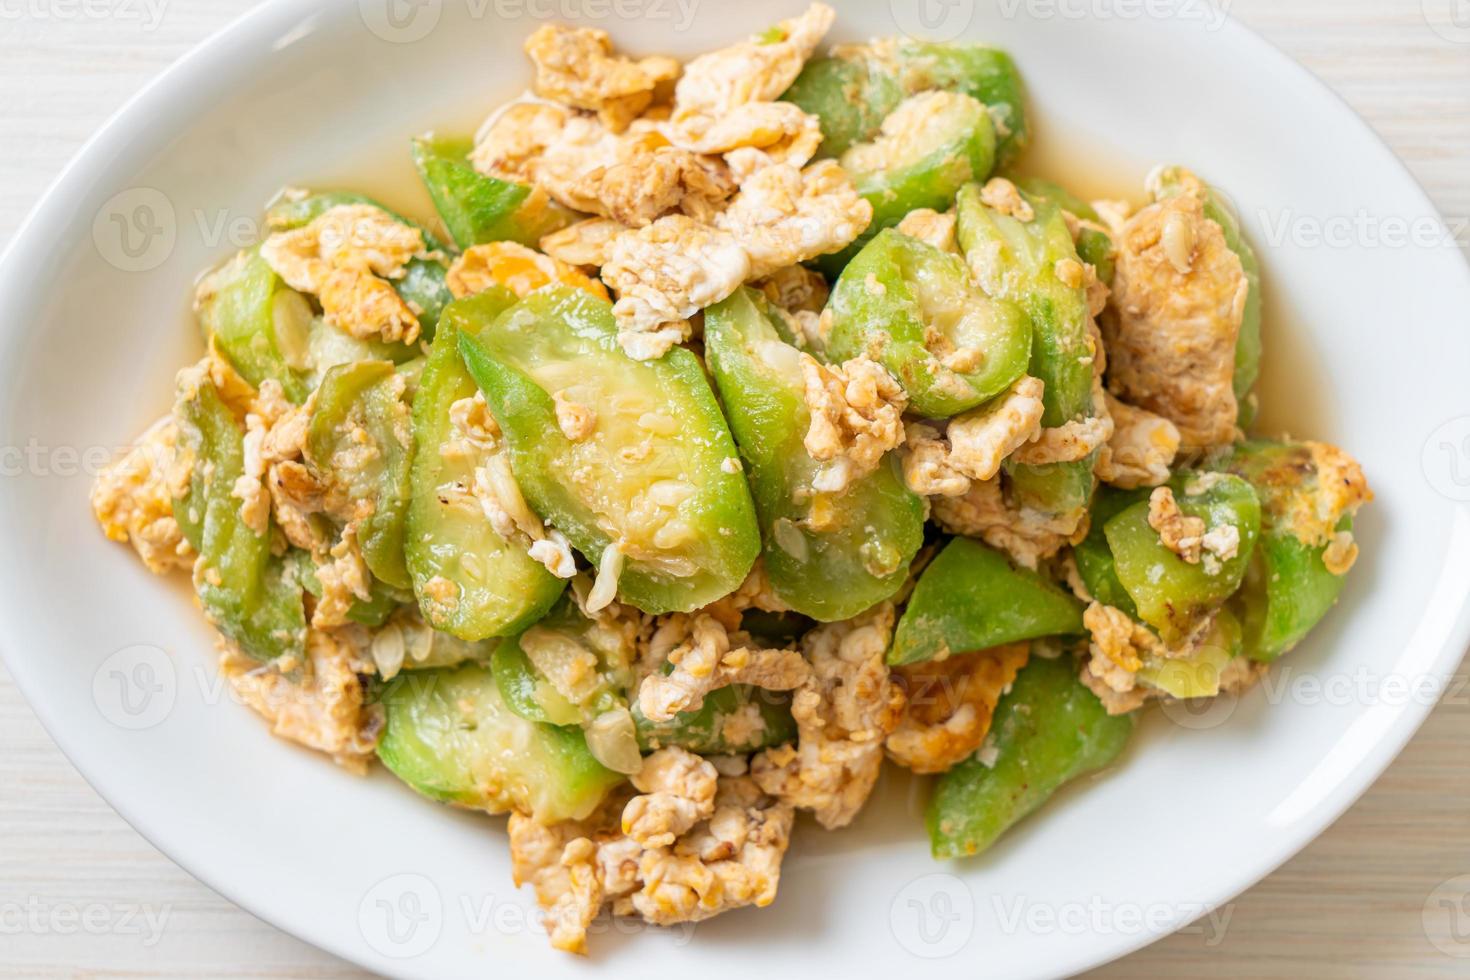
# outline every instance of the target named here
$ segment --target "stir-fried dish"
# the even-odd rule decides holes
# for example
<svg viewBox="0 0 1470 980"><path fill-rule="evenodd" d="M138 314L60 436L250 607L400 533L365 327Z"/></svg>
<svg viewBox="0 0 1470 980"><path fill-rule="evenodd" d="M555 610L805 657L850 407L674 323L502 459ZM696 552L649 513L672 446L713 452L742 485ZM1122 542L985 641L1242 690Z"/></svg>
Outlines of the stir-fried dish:
<svg viewBox="0 0 1470 980"><path fill-rule="evenodd" d="M690 62L618 54L602 30L545 25L527 39L535 92L497 109L473 139L433 134L413 141L412 154L438 214L422 225L354 192L286 190L267 210L268 235L201 279L195 307L208 353L178 375L174 408L96 481L92 505L108 536L131 543L152 572L189 571L202 612L218 631L222 673L276 733L363 772L376 760L427 798L508 817L513 875L534 888L555 947L580 952L600 911L668 925L773 902L797 811L830 831L854 821L886 762L936 777L926 825L937 858L977 854L1069 780L1113 764L1146 703L1242 693L1327 614L1357 556L1352 517L1372 497L1358 464L1331 444L1249 438L1262 350L1259 261L1218 192L1183 166L1154 170L1141 203L1080 200L1057 183L1014 176L1030 130L1020 76L1006 53L980 45L881 40L818 51L835 13L816 3L800 16Z"/></svg>

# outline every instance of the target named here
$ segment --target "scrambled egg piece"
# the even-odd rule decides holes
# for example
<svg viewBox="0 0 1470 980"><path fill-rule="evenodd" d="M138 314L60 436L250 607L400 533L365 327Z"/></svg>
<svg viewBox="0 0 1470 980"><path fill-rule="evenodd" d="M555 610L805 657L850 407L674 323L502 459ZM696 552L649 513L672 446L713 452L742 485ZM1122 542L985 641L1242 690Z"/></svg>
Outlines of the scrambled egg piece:
<svg viewBox="0 0 1470 980"><path fill-rule="evenodd" d="M365 653L366 631L351 626L340 630L307 630L307 664L301 665L299 678L248 657L221 637L218 642L221 653L220 670L244 702L270 722L273 734L331 755L339 765L361 774L372 760L384 722L379 707L366 705L359 675L373 671L372 660Z"/></svg>
<svg viewBox="0 0 1470 980"><path fill-rule="evenodd" d="M856 238L871 219L871 206L857 195L850 179L833 161L825 161L803 170L782 163L763 168L745 182L727 208L714 215L712 225L682 214L666 215L646 227L615 237L602 270L602 279L619 295L613 311L620 325L619 340L630 356L640 359L656 358L691 335L688 317L730 295L744 282L770 275L799 262L841 248Z"/></svg>
<svg viewBox="0 0 1470 980"><path fill-rule="evenodd" d="M270 464L268 468L267 485L271 496L273 512L288 542L317 556L325 552L329 544L323 530L311 519L312 515L326 511L325 490L299 459L289 459Z"/></svg>
<svg viewBox="0 0 1470 980"><path fill-rule="evenodd" d="M682 115L698 111L710 115L719 115L740 104L774 101L790 86L835 20L835 11L824 3L813 3L802 15L781 22L767 34L701 55L688 63L675 90L675 123Z"/></svg>
<svg viewBox="0 0 1470 980"><path fill-rule="evenodd" d="M183 493L189 470L177 461L177 425L169 415L150 426L124 456L103 469L92 487L90 500L96 518L110 540L132 544L150 572L161 574L177 568L187 569L193 566L194 554L173 515L173 499Z"/></svg>
<svg viewBox="0 0 1470 980"><path fill-rule="evenodd" d="M258 536L267 533L269 527L270 509L270 497L264 483L266 465L263 453L264 438L268 431L267 423L258 413L250 412L245 417L246 431L242 440L242 471L231 490L231 495L241 501L240 514L242 523ZM262 384L271 384L279 388L279 383L270 378Z"/></svg>
<svg viewBox="0 0 1470 980"><path fill-rule="evenodd" d="M1316 473L1315 492L1293 494L1287 499L1285 512L1273 514L1278 526L1283 526L1303 543L1314 547L1329 543L1338 537L1336 526L1344 516L1355 514L1360 507L1373 499L1373 494L1358 463L1340 449L1327 443L1309 441L1304 444L1310 455L1311 464Z"/></svg>
<svg viewBox="0 0 1470 980"><path fill-rule="evenodd" d="M512 812L507 825L514 883L518 886L532 885L543 914L543 921L553 948L585 955L587 929L603 905L605 892L598 866L598 846L585 835L597 821L598 814L585 823L569 821L546 826L518 812ZM611 798L601 811L610 810Z"/></svg>
<svg viewBox="0 0 1470 980"><path fill-rule="evenodd" d="M319 630L348 623L348 614L356 600L370 601L372 576L367 567L357 538L359 522L354 519L344 527L337 543L330 548L327 560L316 564L316 575L322 590L312 614L311 625Z"/></svg>
<svg viewBox="0 0 1470 980"><path fill-rule="evenodd" d="M793 104L774 101L790 86L835 20L835 12L825 4L815 3L802 15L782 22L766 34L701 56L688 63L675 89L674 110L666 128L673 143L704 153L734 152L731 162L747 175L769 162L785 162L800 166L813 156L821 140L819 122ZM743 154L745 148L757 150L757 154Z"/></svg>
<svg viewBox="0 0 1470 980"><path fill-rule="evenodd" d="M811 415L803 446L816 461L826 463L813 480L813 490L826 493L839 493L855 481L875 471L884 454L904 440L902 415L908 400L901 386L882 366L863 355L835 367L824 365L808 354L800 354L805 403Z"/></svg>
<svg viewBox="0 0 1470 980"><path fill-rule="evenodd" d="M657 836L658 844L646 844L621 830L632 815L651 813L648 805L615 793L589 820L544 826L516 812L508 823L514 877L517 884L531 883L545 912L552 943L558 949L585 954L587 927L605 905L617 916L637 915L656 926L701 921L725 911L746 906L766 907L776 898L781 862L789 843L794 814L792 808L769 797L745 774L743 760L734 759L717 776L711 764L680 749L668 749L649 757L665 774L681 774L671 785L658 776L659 784L674 798L699 801L697 821L670 839L667 832ZM711 776L717 779L709 795Z"/></svg>
<svg viewBox="0 0 1470 980"><path fill-rule="evenodd" d="M1043 394L1044 382L1025 375L1000 396L984 405L954 418L942 436L937 428L924 423L910 423L903 467L906 483L913 492L926 496L960 497L968 492L972 481L989 481L999 474L1002 461L1042 437Z"/></svg>
<svg viewBox="0 0 1470 980"><path fill-rule="evenodd" d="M722 154L732 173L741 182L765 167L779 162L801 168L815 155L822 138L819 120L790 102L759 102L732 107L726 114L716 117L697 115L686 117L670 133L681 147L703 154Z"/></svg>
<svg viewBox="0 0 1470 980"><path fill-rule="evenodd" d="M971 479L950 465L950 445L937 428L928 424L912 422L905 426L904 448L901 458L905 483L912 492L921 496L961 496L970 490Z"/></svg>
<svg viewBox="0 0 1470 980"><path fill-rule="evenodd" d="M750 256L732 234L680 215L669 215L638 231L619 236L612 244L601 278L619 295L613 311L619 325L619 341L629 356L642 360L660 357L676 344L688 339L692 330L687 317L727 297L752 275Z"/></svg>
<svg viewBox="0 0 1470 980"><path fill-rule="evenodd" d="M909 212L895 228L898 232L920 240L944 252L957 255L960 253L956 235L956 216L954 211L938 212L926 207Z"/></svg>
<svg viewBox="0 0 1470 980"><path fill-rule="evenodd" d="M379 208L361 204L335 206L301 228L273 233L260 247L260 256L291 288L318 296L325 320L352 336L363 339L378 337L389 342L414 343L421 329L416 315L387 280L401 278L410 259L426 254L422 232L400 222Z"/></svg>
<svg viewBox="0 0 1470 980"><path fill-rule="evenodd" d="M686 214L702 219L712 215L733 191L735 184L724 167L675 147L660 147L649 153L636 153L613 165L595 168L584 173L572 188L582 198L583 210L604 214L631 226L643 226L677 207Z"/></svg>
<svg viewBox="0 0 1470 980"><path fill-rule="evenodd" d="M609 130L620 133L653 102L659 89L678 77L681 68L675 59L657 56L634 60L614 54L609 35L603 30L547 24L537 29L524 41L524 49L536 68L535 90L540 96L580 109L594 111Z"/></svg>
<svg viewBox="0 0 1470 980"><path fill-rule="evenodd" d="M626 225L609 218L593 217L576 223L543 237L538 244L543 253L569 265L584 267L600 267L606 265L615 239L629 229Z"/></svg>
<svg viewBox="0 0 1470 980"><path fill-rule="evenodd" d="M1168 656L1162 643L1152 632L1119 609L1093 601L1084 612L1083 621L1090 634L1089 655L1083 665L1080 679L1103 703L1109 714L1125 714L1135 710L1148 700L1159 695L1159 691L1139 684L1136 675L1143 666L1143 656Z"/></svg>
<svg viewBox="0 0 1470 980"><path fill-rule="evenodd" d="M642 658L646 675L638 688L639 707L645 717L654 722L669 721L676 713L700 709L708 693L733 684L744 684L775 691L793 690L805 682L810 669L799 651L784 649L761 649L750 646L750 637L738 630L739 613L729 606L664 617L655 629ZM659 669L666 661L675 665L673 671L664 675Z"/></svg>
<svg viewBox="0 0 1470 980"><path fill-rule="evenodd" d="M568 388L553 393L554 409L560 431L569 441L576 442L584 441L595 432L597 415L592 408L578 401Z"/></svg>
<svg viewBox="0 0 1470 980"><path fill-rule="evenodd" d="M716 226L732 235L747 252L751 266L748 278L760 278L797 263L849 246L867 227L872 217L872 206L859 195L849 175L833 160L824 160L803 169L790 164L776 164L763 168L741 183L739 191L726 209L715 216Z"/></svg>
<svg viewBox="0 0 1470 980"><path fill-rule="evenodd" d="M489 117L476 135L475 144L468 159L475 171L500 179L521 183L534 183L534 169L547 150L563 141L564 131L571 120L579 118L575 113L564 107L539 101L516 101L503 106ZM584 141L592 141L608 131L587 119L587 125L580 127L576 134Z"/></svg>
<svg viewBox="0 0 1470 980"><path fill-rule="evenodd" d="M1105 407L1114 424L1113 435L1099 453L1096 469L1097 476L1104 482L1119 488L1130 489L1142 486L1156 486L1168 480L1171 466L1180 446L1180 435L1176 426L1166 418L1118 400L1110 394L1103 393Z"/></svg>
<svg viewBox="0 0 1470 980"><path fill-rule="evenodd" d="M1177 646L1166 645L1148 628L1132 619L1126 612L1093 600L1084 612L1083 621L1090 634L1089 655L1083 664L1080 679L1103 703L1109 714L1127 714L1151 699L1168 696L1157 689L1140 682L1137 675L1146 660L1189 658L1198 653L1207 639L1214 624L1214 615L1205 617L1197 626L1191 636ZM1239 693L1249 688L1264 672L1265 666L1253 667L1246 656L1235 656L1220 673L1220 693Z"/></svg>
<svg viewBox="0 0 1470 980"><path fill-rule="evenodd" d="M310 553L322 591L312 610L311 623L317 630L346 625L347 615L356 600L370 600L372 577L363 558L357 535L362 521L372 514L372 502L354 497L346 486L321 474L343 475L357 471L381 451L366 434L358 411L349 414L341 425L354 436L328 461L303 462L314 396L302 407L290 406L277 391L275 381L263 381L256 407L268 413L264 418L255 413L248 415L245 442L245 471L234 489L247 510L257 503L274 516L289 543ZM409 406L402 396L407 381L397 376L396 437L405 445L411 445ZM259 518L261 532L268 526L264 511ZM325 515L329 521L313 520L314 515ZM333 541L333 525L342 527ZM274 402L274 407L262 406L261 401Z"/></svg>
<svg viewBox="0 0 1470 980"><path fill-rule="evenodd" d="M1149 206L1127 220L1116 236L1117 256L1111 304L1101 321L1110 362L1109 385L1120 398L1170 419L1178 428L1185 450L1204 450L1234 440L1237 406L1232 386L1236 345L1249 287L1239 258L1227 247L1222 229L1204 216L1202 188Z"/></svg>
<svg viewBox="0 0 1470 980"><path fill-rule="evenodd" d="M918 773L941 773L978 751L988 733L995 707L1029 657L1029 643L1020 643L894 668L894 678L906 695L905 715L885 743L888 755L898 763Z"/></svg>
<svg viewBox="0 0 1470 980"><path fill-rule="evenodd" d="M1019 379L1001 396L987 404L957 417L950 423L947 434L951 446L950 464L973 480L989 480L998 474L1003 460L1043 437L1046 430L1042 429L1044 381L1028 375Z"/></svg>
<svg viewBox="0 0 1470 980"><path fill-rule="evenodd" d="M1035 211L1021 194L1013 182L1004 178L996 177L986 181L981 190L981 201L988 207L1002 214L1012 217L1021 222L1029 222L1035 219Z"/></svg>
<svg viewBox="0 0 1470 980"><path fill-rule="evenodd" d="M1090 634L1093 653L1101 658L1100 668L1114 673L1104 675L1097 671L1117 690L1129 690L1133 685L1132 675L1142 668L1142 655L1160 652L1162 648L1159 640L1150 630L1135 621L1124 611L1093 601L1084 612L1083 621Z"/></svg>
<svg viewBox="0 0 1470 980"><path fill-rule="evenodd" d="M786 803L809 810L824 827L834 829L849 824L866 801L881 770L884 740L898 727L904 710L904 692L891 679L884 659L892 634L896 614L892 602L885 602L853 619L819 626L802 638L802 647L811 663L811 675L797 690L791 706L800 737L797 744L766 750L752 760L752 776L762 789Z"/></svg>
<svg viewBox="0 0 1470 980"><path fill-rule="evenodd" d="M946 429L949 446L946 466L972 480L987 481L998 475L1003 459L1021 453L1053 430L1042 430L1044 384L1040 379L1023 375L1003 394L985 405L954 418Z"/></svg>
<svg viewBox="0 0 1470 980"><path fill-rule="evenodd" d="M1202 518L1184 515L1178 505L1171 488L1161 486L1154 489L1149 498L1148 523L1159 535L1164 546L1188 563L1197 565L1201 559L1206 523Z"/></svg>
<svg viewBox="0 0 1470 980"><path fill-rule="evenodd" d="M519 102L505 108L484 126L469 162L479 171L503 180L530 184L544 189L551 198L572 209L613 219L624 225L642 228L676 207L699 216L709 216L736 188L723 161L670 145L654 122L638 120L625 132L615 133L593 118L549 103Z"/></svg>
<svg viewBox="0 0 1470 980"><path fill-rule="evenodd" d="M560 284L580 289L600 299L609 299L605 286L564 262L511 241L500 241L471 247L453 261L447 273L446 283L454 298L462 298L482 291L494 285L504 286L520 297L551 284Z"/></svg>
<svg viewBox="0 0 1470 980"><path fill-rule="evenodd" d="M1071 421L1059 426L1040 429L1036 437L1013 454L1017 463L1035 466L1081 461L1106 444L1113 434L1115 427L1110 416L1104 412L1084 419Z"/></svg>
<svg viewBox="0 0 1470 980"><path fill-rule="evenodd" d="M646 848L668 847L700 821L712 817L718 773L710 762L677 746L658 750L645 758L640 771L632 777L632 782L642 795L632 799L624 809L621 820L622 832Z"/></svg>
<svg viewBox="0 0 1470 980"><path fill-rule="evenodd" d="M944 530L950 533L979 538L990 546L1006 552L1015 562L1035 570L1041 561L1054 555L1066 544L1074 543L1086 534L1086 522L1079 527L1065 515L1061 518L1013 505L1005 499L999 476L990 480L973 482L968 491L956 497L932 497L932 518Z"/></svg>

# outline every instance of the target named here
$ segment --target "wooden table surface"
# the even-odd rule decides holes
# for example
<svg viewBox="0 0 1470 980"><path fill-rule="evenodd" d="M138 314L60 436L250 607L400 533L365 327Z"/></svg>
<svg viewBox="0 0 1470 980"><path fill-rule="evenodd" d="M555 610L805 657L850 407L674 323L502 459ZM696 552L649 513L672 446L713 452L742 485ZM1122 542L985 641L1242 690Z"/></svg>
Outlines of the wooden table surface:
<svg viewBox="0 0 1470 980"><path fill-rule="evenodd" d="M357 977L363 973L262 923L195 881L136 834L84 781L52 743L4 672L0 671L0 976ZM1446 954L1430 942L1426 932L1444 933L1448 912L1429 900L1438 884L1470 871L1470 687L1463 666L1458 681L1405 752L1359 803L1303 853L1231 904L1225 928L1187 930L1094 974L1100 977L1413 978L1470 977L1470 939ZM104 0L95 6L67 0L0 0L0 247L60 168L108 115L158 71L251 4L248 0ZM1461 0L1214 0L1321 76L1374 126L1415 173L1470 252L1470 8ZM1460 936L1470 929L1470 910L1465 910Z"/></svg>

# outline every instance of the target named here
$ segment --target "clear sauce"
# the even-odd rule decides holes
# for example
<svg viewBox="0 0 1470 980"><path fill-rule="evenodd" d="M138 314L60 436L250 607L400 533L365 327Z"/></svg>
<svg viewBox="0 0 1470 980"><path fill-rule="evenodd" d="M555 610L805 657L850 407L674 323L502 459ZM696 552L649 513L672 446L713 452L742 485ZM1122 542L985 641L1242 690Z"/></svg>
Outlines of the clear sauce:
<svg viewBox="0 0 1470 980"><path fill-rule="evenodd" d="M420 223L437 232L444 230L432 202L418 174L410 153L409 138L405 137L399 142L333 170L302 176L295 185L312 190L351 190L367 195L391 210Z"/></svg>
<svg viewBox="0 0 1470 980"><path fill-rule="evenodd" d="M1296 326L1297 318L1289 298L1273 281L1269 264L1263 270L1263 353L1261 374L1256 387L1260 410L1251 434L1275 438L1289 437L1332 441L1341 437L1336 428L1336 394L1327 386L1311 336Z"/></svg>
<svg viewBox="0 0 1470 980"><path fill-rule="evenodd" d="M366 153L359 153L331 168L314 173L304 173L291 176L293 185L317 191L332 190L351 190L367 195L390 209L440 233L445 231L412 159L410 148L411 138L422 134L437 133L448 136L472 136L494 107L515 97L511 92L505 100L475 99L459 107L447 110L440 105L432 109L433 115L426 115L422 128L401 134Z"/></svg>
<svg viewBox="0 0 1470 980"><path fill-rule="evenodd" d="M1032 140L1013 170L1018 176L1044 178L1057 182L1073 194L1088 202L1102 199L1127 201L1136 208L1148 202L1143 183L1151 164L1130 157L1116 147L1069 132L1058 132L1059 128L1033 124Z"/></svg>
<svg viewBox="0 0 1470 980"><path fill-rule="evenodd" d="M1260 408L1250 434L1259 436L1331 439L1334 435L1335 403L1318 367L1319 361L1308 332L1296 328L1297 316L1288 295L1274 278L1269 256L1258 235L1252 240L1262 264L1263 346L1261 373L1255 389ZM1032 142L1013 171L1020 176L1052 179L1083 200L1126 200L1136 208L1149 202L1143 185L1152 163L1131 158L1117 147L1054 127L1038 125ZM1207 162L1193 161L1202 168Z"/></svg>

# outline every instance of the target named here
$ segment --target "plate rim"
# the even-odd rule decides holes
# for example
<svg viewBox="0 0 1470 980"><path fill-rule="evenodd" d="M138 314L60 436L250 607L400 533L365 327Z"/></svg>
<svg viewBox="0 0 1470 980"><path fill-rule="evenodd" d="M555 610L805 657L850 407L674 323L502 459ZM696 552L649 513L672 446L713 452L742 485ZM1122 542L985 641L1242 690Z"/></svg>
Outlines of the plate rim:
<svg viewBox="0 0 1470 980"><path fill-rule="evenodd" d="M123 150L137 126L174 101L192 79L203 83L209 67L223 58L235 65L253 63L270 51L272 41L295 29L309 35L311 16L332 5L324 0L268 0L230 21L155 75L127 100L78 149L28 212L0 257L0 285L11 279L23 280L28 258L50 249L74 249L80 244L47 232L46 222L99 180L107 179L111 159ZM1392 764L1431 714L1470 647L1470 586L1445 600L1457 604L1444 640L1426 672L1439 682L1437 699L1402 706L1373 755L1357 763L1301 818L1308 829L1258 852L1257 857L1210 891L1218 897L1203 904L1204 915L1228 904L1306 848L1363 796ZM365 945L336 942L329 934L313 935L309 926L275 917L265 901L243 895L222 875L202 872L179 858L166 843L167 835L133 804L101 789L101 774L92 774L78 760L87 754L67 733L67 720L54 710L14 643L7 617L0 617L0 658L39 722L81 777L129 826L178 867L241 909L298 940L369 971L400 970L409 976L410 964L375 959ZM1345 117L1389 156L1427 214L1445 220L1421 183L1377 131L1328 84L1254 28L1230 14L1222 28L1337 104ZM1111 963L1174 933L1202 915L1198 910L1174 909L1157 929L1146 928L1117 942L1102 942L1031 976L1065 976ZM17 318L0 315L0 337L20 333ZM1466 293L1470 296L1470 260L1457 248ZM9 291L0 288L0 312L14 305ZM1469 506L1457 504L1459 514L1470 512Z"/></svg>

